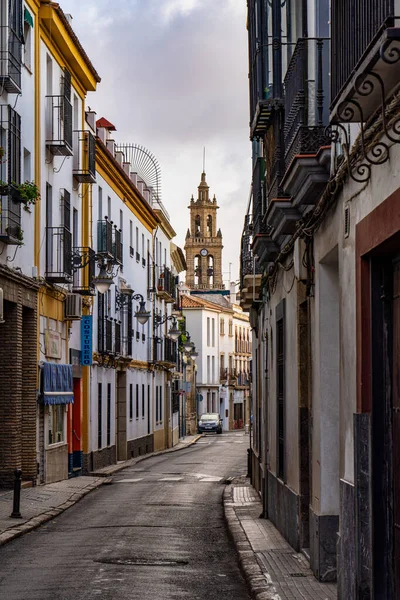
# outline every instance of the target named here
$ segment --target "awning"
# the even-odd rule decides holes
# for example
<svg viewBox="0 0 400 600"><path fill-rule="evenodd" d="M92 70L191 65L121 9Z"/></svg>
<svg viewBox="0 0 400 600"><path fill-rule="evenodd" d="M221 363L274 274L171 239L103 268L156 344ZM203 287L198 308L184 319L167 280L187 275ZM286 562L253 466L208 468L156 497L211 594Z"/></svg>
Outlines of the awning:
<svg viewBox="0 0 400 600"><path fill-rule="evenodd" d="M47 405L66 404L74 402L73 387L72 365L68 364L58 364L45 362L43 365L43 381L41 399L43 403Z"/></svg>
<svg viewBox="0 0 400 600"><path fill-rule="evenodd" d="M31 14L27 9L28 8L24 7L24 21L28 23L29 26L33 28L34 25L33 18Z"/></svg>

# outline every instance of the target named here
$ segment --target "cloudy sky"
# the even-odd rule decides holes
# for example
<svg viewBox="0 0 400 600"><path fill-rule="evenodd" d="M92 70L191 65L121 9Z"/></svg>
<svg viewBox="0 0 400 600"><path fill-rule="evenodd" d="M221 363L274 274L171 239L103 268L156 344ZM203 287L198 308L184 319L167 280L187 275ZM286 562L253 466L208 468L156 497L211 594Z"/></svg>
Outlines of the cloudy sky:
<svg viewBox="0 0 400 600"><path fill-rule="evenodd" d="M189 223L188 203L192 194L196 195L202 169L203 147L206 147L206 173L211 195L215 193L219 205L218 224L222 231L224 243L223 260L224 279L238 279L240 239L248 199L251 173L250 157L247 67L246 0L60 0L61 8L73 17L72 26L102 79L97 92L88 96L88 103L99 117L104 116L116 126L115 141L139 143L149 149L160 163L162 175L162 200L168 211L177 236L174 241L183 248L185 236Z"/></svg>

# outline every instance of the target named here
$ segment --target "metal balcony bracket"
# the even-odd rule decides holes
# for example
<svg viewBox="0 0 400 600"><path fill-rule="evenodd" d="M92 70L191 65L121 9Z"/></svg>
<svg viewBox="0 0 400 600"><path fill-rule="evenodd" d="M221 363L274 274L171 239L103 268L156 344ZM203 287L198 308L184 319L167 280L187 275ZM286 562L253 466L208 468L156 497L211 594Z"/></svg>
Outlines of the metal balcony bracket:
<svg viewBox="0 0 400 600"><path fill-rule="evenodd" d="M398 64L400 60L400 28L389 28L384 30L379 39L371 47L365 58L360 64L356 74L345 89L342 95L343 100L333 108L331 119L331 126L326 129L326 134L332 142L338 142L342 144L349 177L359 183L365 183L371 178L371 165L381 165L390 159L390 145L400 143L400 118L397 111L398 101L393 97L394 91L398 86ZM358 123L360 127L360 133L357 142L357 151L350 152L350 146L348 132L342 125L347 123Z"/></svg>

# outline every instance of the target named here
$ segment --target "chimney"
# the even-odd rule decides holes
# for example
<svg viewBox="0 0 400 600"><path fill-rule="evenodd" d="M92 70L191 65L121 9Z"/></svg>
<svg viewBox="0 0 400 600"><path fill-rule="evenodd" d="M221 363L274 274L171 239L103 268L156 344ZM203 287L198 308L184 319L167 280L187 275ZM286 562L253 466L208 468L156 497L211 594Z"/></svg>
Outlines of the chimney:
<svg viewBox="0 0 400 600"><path fill-rule="evenodd" d="M97 130L97 135L105 145L106 142L106 140L107 134L106 129L103 127L99 127Z"/></svg>
<svg viewBox="0 0 400 600"><path fill-rule="evenodd" d="M122 165L124 171L129 178L130 175L130 163L125 161L124 161Z"/></svg>
<svg viewBox="0 0 400 600"><path fill-rule="evenodd" d="M137 187L142 196L144 195L144 189L145 185L143 180L137 179Z"/></svg>
<svg viewBox="0 0 400 600"><path fill-rule="evenodd" d="M150 190L146 187L144 190L144 197L147 202L150 203Z"/></svg>
<svg viewBox="0 0 400 600"><path fill-rule="evenodd" d="M119 165L122 167L122 166L124 159L124 155L122 151L118 150L116 150L115 153L115 157Z"/></svg>
<svg viewBox="0 0 400 600"><path fill-rule="evenodd" d="M106 142L106 146L110 153L114 156L115 156L115 141L112 139L107 139Z"/></svg>
<svg viewBox="0 0 400 600"><path fill-rule="evenodd" d="M235 304L237 300L236 287L236 286L235 282L230 282L230 302L233 304Z"/></svg>
<svg viewBox="0 0 400 600"><path fill-rule="evenodd" d="M86 122L93 132L97 131L96 130L96 112L91 110L90 111L90 107L89 110L85 112L85 118Z"/></svg>
<svg viewBox="0 0 400 600"><path fill-rule="evenodd" d="M134 172L130 172L130 177L134 185L137 187L137 173Z"/></svg>

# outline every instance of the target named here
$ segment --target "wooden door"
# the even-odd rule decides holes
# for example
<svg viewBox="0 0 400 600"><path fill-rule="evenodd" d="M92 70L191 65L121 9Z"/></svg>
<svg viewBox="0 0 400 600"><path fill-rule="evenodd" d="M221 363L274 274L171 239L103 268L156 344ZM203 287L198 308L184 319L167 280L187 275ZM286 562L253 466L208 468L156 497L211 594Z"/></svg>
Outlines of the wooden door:
<svg viewBox="0 0 400 600"><path fill-rule="evenodd" d="M394 538L395 598L400 598L400 258L394 262L393 275L393 380L393 415L392 424L393 454L393 508Z"/></svg>

